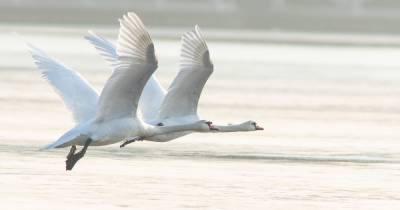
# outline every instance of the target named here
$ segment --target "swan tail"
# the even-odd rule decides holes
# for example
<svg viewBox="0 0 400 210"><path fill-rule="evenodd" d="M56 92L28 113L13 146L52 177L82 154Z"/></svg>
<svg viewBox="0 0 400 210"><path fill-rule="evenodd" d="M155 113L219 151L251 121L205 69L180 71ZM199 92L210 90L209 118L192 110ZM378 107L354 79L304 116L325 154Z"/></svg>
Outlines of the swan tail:
<svg viewBox="0 0 400 210"><path fill-rule="evenodd" d="M74 145L80 145L84 143L89 137L88 136L81 133L78 129L74 128L67 132L63 135L56 141L55 142L45 146L39 150L41 150L41 151L53 149L66 147Z"/></svg>

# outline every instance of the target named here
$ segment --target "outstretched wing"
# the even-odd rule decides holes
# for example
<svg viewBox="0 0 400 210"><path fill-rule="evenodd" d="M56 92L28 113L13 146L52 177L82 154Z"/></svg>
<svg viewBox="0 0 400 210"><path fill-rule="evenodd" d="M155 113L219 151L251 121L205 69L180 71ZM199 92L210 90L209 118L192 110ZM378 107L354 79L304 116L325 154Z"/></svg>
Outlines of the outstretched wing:
<svg viewBox="0 0 400 210"><path fill-rule="evenodd" d="M117 54L115 45L109 41L91 31L89 31L89 35L85 36L84 38L90 42L99 52L99 53L105 60L109 62L111 66L114 66L118 64L118 54Z"/></svg>
<svg viewBox="0 0 400 210"><path fill-rule="evenodd" d="M120 27L117 45L118 64L116 66L111 76L106 83L99 100L97 116L97 120L108 120L125 117L136 117L137 108L139 99L145 85L148 80L157 67L157 60L155 54L153 42L143 24L136 14L132 13L123 16L123 19L120 19Z"/></svg>
<svg viewBox="0 0 400 210"><path fill-rule="evenodd" d="M194 30L186 33L182 37L182 42L180 66L180 71L169 88L160 110L158 117L160 119L164 119L172 117L178 117L192 115L197 115L198 102L203 88L206 82L213 71L213 66L207 45L200 31L200 28L196 25Z"/></svg>
<svg viewBox="0 0 400 210"><path fill-rule="evenodd" d="M141 114L141 118L146 122L149 122L156 119L166 94L165 90L158 81L154 74L153 74L147 82L141 95L140 98L138 107Z"/></svg>
<svg viewBox="0 0 400 210"><path fill-rule="evenodd" d="M57 61L48 56L46 53L31 44L28 44L31 53L35 63L44 78L50 83L57 93L63 100L66 105L72 112L75 122L80 123L85 121L95 116L98 98L98 94L84 78L80 74L69 69Z"/></svg>
<svg viewBox="0 0 400 210"><path fill-rule="evenodd" d="M141 113L141 117L146 121L150 121L151 120L156 119L158 113L165 96L166 92L157 79L153 74L146 84L141 95L139 102L139 109ZM109 62L111 66L116 66L118 63L118 56L116 50L115 45L109 41L89 30L89 35L85 36L85 39L89 41L99 52L99 53L105 60Z"/></svg>

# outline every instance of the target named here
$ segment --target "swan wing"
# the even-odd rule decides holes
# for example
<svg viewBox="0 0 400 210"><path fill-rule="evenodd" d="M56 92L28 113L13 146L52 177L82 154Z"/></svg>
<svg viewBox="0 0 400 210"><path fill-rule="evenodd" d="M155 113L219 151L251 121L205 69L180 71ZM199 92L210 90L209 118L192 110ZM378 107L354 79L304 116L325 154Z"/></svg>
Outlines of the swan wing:
<svg viewBox="0 0 400 210"><path fill-rule="evenodd" d="M97 120L110 120L125 117L136 117L136 113L139 99L145 85L150 77L157 67L157 60L155 55L154 46L149 34L138 16L134 13L127 13L120 21L120 27L117 45L118 62L111 76L106 83L100 96L98 105Z"/></svg>
<svg viewBox="0 0 400 210"><path fill-rule="evenodd" d="M51 85L59 96L61 97L65 104L72 112L75 122L80 123L85 121L95 116L98 98L98 94L90 84L78 73L66 67L62 64L49 56L45 52L29 43L28 45L32 56L37 67L42 75Z"/></svg>
<svg viewBox="0 0 400 210"><path fill-rule="evenodd" d="M156 119L157 115L165 96L166 92L157 79L155 75L152 75L146 84L141 95L139 102L138 108L141 114L142 119L146 121L150 121L151 120ZM108 61L111 66L115 66L118 62L118 56L115 45L109 41L99 35L95 34L93 31L89 31L89 35L85 36L85 39L89 41L99 52L100 55L107 61Z"/></svg>
<svg viewBox="0 0 400 210"><path fill-rule="evenodd" d="M152 75L146 84L140 98L138 107L141 114L141 118L146 122L149 122L156 119L161 106L165 97L166 93L165 89L163 88L155 76L156 75Z"/></svg>
<svg viewBox="0 0 400 210"><path fill-rule="evenodd" d="M168 89L167 94L160 109L158 116L159 119L164 119L174 117L179 117L193 115L197 116L197 112L198 102L203 88L209 77L213 71L213 66L207 45L200 31L200 28L196 25L194 30L186 33L182 37L182 44L180 60L180 71Z"/></svg>
<svg viewBox="0 0 400 210"><path fill-rule="evenodd" d="M118 63L118 56L115 45L111 42L104 38L96 34L92 31L88 31L89 35L86 35L84 38L90 42L104 59L112 66L116 66Z"/></svg>

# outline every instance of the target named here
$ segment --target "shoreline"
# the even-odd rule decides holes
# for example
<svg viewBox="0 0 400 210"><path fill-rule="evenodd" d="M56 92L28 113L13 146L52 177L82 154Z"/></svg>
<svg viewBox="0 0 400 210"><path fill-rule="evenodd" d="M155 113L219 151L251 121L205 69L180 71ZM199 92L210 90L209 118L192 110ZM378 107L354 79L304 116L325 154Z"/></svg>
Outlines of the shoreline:
<svg viewBox="0 0 400 210"><path fill-rule="evenodd" d="M341 33L314 32L292 31L266 30L247 30L225 29L215 29L202 26L203 32L209 41L228 42L266 43L277 44L329 46L336 46L345 47L349 46L368 47L400 47L400 35L386 34ZM107 25L79 25L69 24L65 25L55 24L39 24L35 25L15 24L0 24L0 33L6 34L7 33L30 33L50 35L68 34L68 36L82 36L86 35L87 31L92 30L98 34L112 39L117 36L118 29L118 25L113 26ZM191 28L183 27L148 27L153 37L159 39L168 39L179 40L181 35L185 32L191 30Z"/></svg>

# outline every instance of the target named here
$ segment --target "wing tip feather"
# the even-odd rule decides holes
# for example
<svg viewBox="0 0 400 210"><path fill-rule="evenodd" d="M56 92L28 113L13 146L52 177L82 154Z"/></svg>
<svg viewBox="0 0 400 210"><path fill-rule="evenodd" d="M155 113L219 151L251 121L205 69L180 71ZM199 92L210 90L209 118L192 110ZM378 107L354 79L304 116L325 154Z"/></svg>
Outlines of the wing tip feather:
<svg viewBox="0 0 400 210"><path fill-rule="evenodd" d="M211 60L209 50L205 40L201 32L200 26L196 24L193 30L185 33L182 37L181 42L182 42L181 57L181 67L197 65L213 69L213 65Z"/></svg>
<svg viewBox="0 0 400 210"><path fill-rule="evenodd" d="M146 28L141 20L135 12L129 12L125 14L119 20L120 24L120 28L118 38L117 52L118 56L132 58L141 62L157 64L157 60L155 56L154 49L154 45L148 32Z"/></svg>

